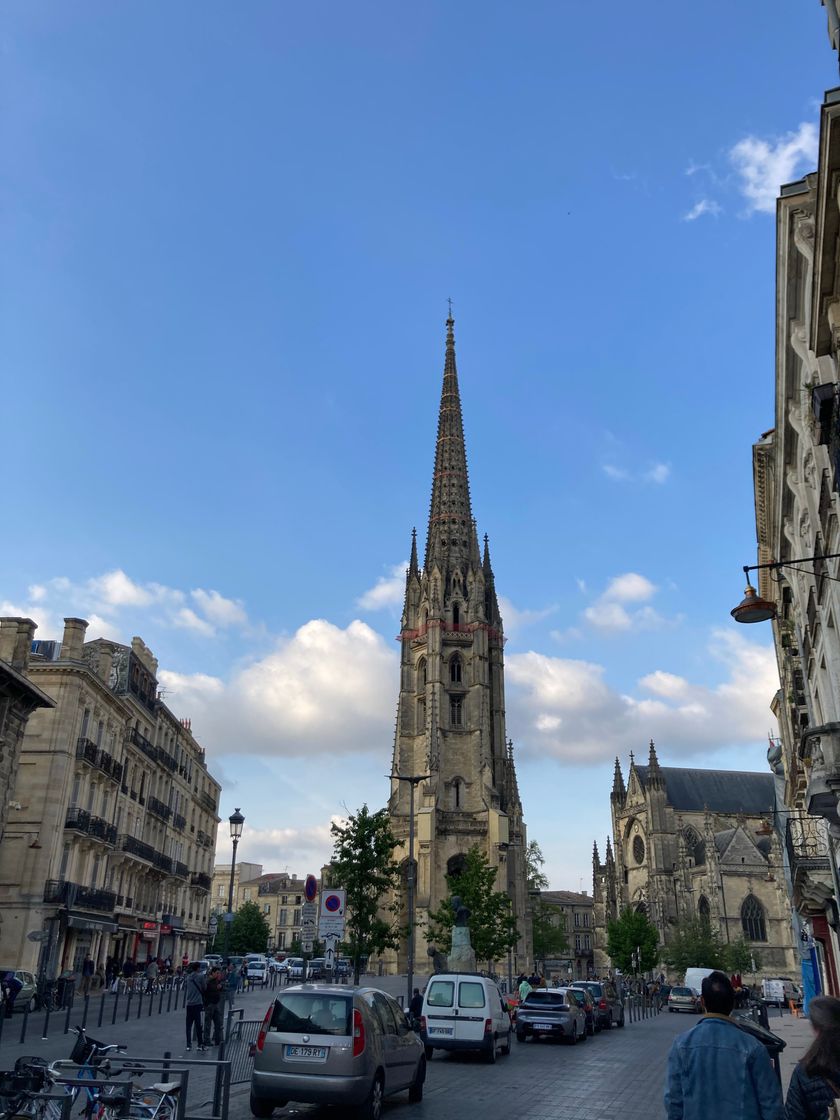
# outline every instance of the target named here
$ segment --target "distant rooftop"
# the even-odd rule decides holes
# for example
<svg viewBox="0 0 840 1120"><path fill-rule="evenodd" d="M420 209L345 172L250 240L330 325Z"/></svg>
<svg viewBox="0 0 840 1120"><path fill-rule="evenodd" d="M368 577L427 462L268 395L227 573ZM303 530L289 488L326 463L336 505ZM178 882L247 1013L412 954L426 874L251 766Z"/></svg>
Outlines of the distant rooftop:
<svg viewBox="0 0 840 1120"><path fill-rule="evenodd" d="M732 814L761 815L773 811L775 804L774 778L771 773L713 770L689 768L661 767L669 803L675 810L703 812L706 807L712 812ZM635 765L635 770L644 785L647 781L648 766Z"/></svg>

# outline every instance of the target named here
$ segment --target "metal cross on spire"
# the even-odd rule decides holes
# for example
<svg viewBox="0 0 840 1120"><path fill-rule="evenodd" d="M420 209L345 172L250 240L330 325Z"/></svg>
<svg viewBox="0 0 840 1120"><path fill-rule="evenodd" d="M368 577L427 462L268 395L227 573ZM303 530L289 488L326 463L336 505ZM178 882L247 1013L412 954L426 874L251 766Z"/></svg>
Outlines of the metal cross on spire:
<svg viewBox="0 0 840 1120"><path fill-rule="evenodd" d="M453 317L452 314L452 301L451 297L448 297L449 317L451 321Z"/></svg>

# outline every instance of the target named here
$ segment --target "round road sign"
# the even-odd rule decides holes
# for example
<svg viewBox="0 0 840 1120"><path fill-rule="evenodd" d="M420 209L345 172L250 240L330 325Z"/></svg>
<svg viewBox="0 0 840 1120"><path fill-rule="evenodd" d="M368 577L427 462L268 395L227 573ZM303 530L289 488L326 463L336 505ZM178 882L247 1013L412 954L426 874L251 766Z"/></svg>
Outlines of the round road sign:
<svg viewBox="0 0 840 1120"><path fill-rule="evenodd" d="M317 880L313 875L309 874L306 878L305 883L304 894L307 901L311 902L315 900L317 893Z"/></svg>
<svg viewBox="0 0 840 1120"><path fill-rule="evenodd" d="M336 913L341 911L342 905L342 901L341 897L335 894L328 894L324 900L323 905L325 910L330 913Z"/></svg>

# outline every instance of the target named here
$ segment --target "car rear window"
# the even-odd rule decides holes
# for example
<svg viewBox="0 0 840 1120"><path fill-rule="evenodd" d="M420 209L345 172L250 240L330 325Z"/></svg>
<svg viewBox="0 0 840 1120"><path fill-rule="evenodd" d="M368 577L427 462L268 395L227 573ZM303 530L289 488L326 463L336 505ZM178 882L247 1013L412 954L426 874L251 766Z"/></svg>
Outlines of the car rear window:
<svg viewBox="0 0 840 1120"><path fill-rule="evenodd" d="M673 987L670 994L678 996L690 996L694 994L692 989L685 987Z"/></svg>
<svg viewBox="0 0 840 1120"><path fill-rule="evenodd" d="M485 996L483 984L476 982L462 981L459 985L459 1006L465 1008L483 1008L485 1005Z"/></svg>
<svg viewBox="0 0 840 1120"><path fill-rule="evenodd" d="M586 1006L586 997L588 993L579 989L569 989L567 993L567 998L571 998L580 1006Z"/></svg>
<svg viewBox="0 0 840 1120"><path fill-rule="evenodd" d="M351 1021L352 1001L350 997L306 992L290 992L275 1000L271 1029L279 1032L339 1035L351 1035Z"/></svg>
<svg viewBox="0 0 840 1120"><path fill-rule="evenodd" d="M452 1007L454 998L454 981L433 980L429 986L427 997L427 1004L431 1007Z"/></svg>
<svg viewBox="0 0 840 1120"><path fill-rule="evenodd" d="M558 1009L566 1007L564 994L556 991L532 991L527 996L522 1006L525 1008L532 1006L546 1007L547 1006Z"/></svg>

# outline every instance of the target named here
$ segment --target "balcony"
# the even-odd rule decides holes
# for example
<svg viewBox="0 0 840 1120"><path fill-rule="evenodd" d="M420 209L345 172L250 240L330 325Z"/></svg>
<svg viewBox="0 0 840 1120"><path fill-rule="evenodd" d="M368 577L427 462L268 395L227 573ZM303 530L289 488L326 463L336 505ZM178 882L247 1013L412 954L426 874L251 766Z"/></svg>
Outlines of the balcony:
<svg viewBox="0 0 840 1120"><path fill-rule="evenodd" d="M129 735L129 740L133 745L137 747L148 757L155 762L158 761L158 750L150 740L135 728L131 728Z"/></svg>
<svg viewBox="0 0 840 1120"><path fill-rule="evenodd" d="M801 912L824 912L826 901L833 896L828 839L826 825L822 818L798 814L788 818L786 826L786 847L791 873L794 906Z"/></svg>
<svg viewBox="0 0 840 1120"><path fill-rule="evenodd" d="M44 892L44 902L71 908L104 912L113 912L117 895L113 892L84 886L64 880L48 880L45 885Z"/></svg>
<svg viewBox="0 0 840 1120"><path fill-rule="evenodd" d="M76 759L84 762L105 774L115 782L121 782L123 774L123 766L119 763L106 751L98 747L89 739L82 737L77 740L76 751Z"/></svg>
<svg viewBox="0 0 840 1120"><path fill-rule="evenodd" d="M217 806L215 800L205 791L198 794L198 800L202 807L215 815L217 810Z"/></svg>
<svg viewBox="0 0 840 1120"><path fill-rule="evenodd" d="M128 835L123 835L119 840L118 847L125 852L149 863L154 864L157 853L153 847L135 837Z"/></svg>
<svg viewBox="0 0 840 1120"><path fill-rule="evenodd" d="M211 877L205 873L193 872L191 875L191 885L206 891L210 891L212 884Z"/></svg>
<svg viewBox="0 0 840 1120"><path fill-rule="evenodd" d="M132 911L133 907L133 900L132 896L117 895L115 905L115 910L123 911Z"/></svg>
<svg viewBox="0 0 840 1120"><path fill-rule="evenodd" d="M68 807L64 828L99 840L111 846L115 846L117 839L117 829L105 820L75 806Z"/></svg>
<svg viewBox="0 0 840 1120"><path fill-rule="evenodd" d="M161 747L157 747L158 759L169 771L174 772L177 768L177 762L174 756L173 756Z"/></svg>
<svg viewBox="0 0 840 1120"><path fill-rule="evenodd" d="M211 837L202 830L200 828L196 834L196 839L198 844L204 847L211 848L213 844Z"/></svg>
<svg viewBox="0 0 840 1120"><path fill-rule="evenodd" d="M173 870L173 874L178 877L186 879L190 877L189 867L184 863L177 860L172 860Z"/></svg>
<svg viewBox="0 0 840 1120"><path fill-rule="evenodd" d="M147 799L147 805L150 812L154 814L163 821L169 821L173 811L155 797L149 796Z"/></svg>
<svg viewBox="0 0 840 1120"><path fill-rule="evenodd" d="M155 867L167 874L172 874L173 862L171 858L159 852L152 850L153 854L152 861Z"/></svg>
<svg viewBox="0 0 840 1120"><path fill-rule="evenodd" d="M839 827L837 790L840 785L840 721L807 728L801 735L799 749L799 760L806 764L805 768L808 773L808 781L805 797L805 804L808 814L813 817L822 817Z"/></svg>
<svg viewBox="0 0 840 1120"><path fill-rule="evenodd" d="M187 822L185 817L177 813L173 813L172 820L173 826L180 831L183 831L186 827Z"/></svg>

